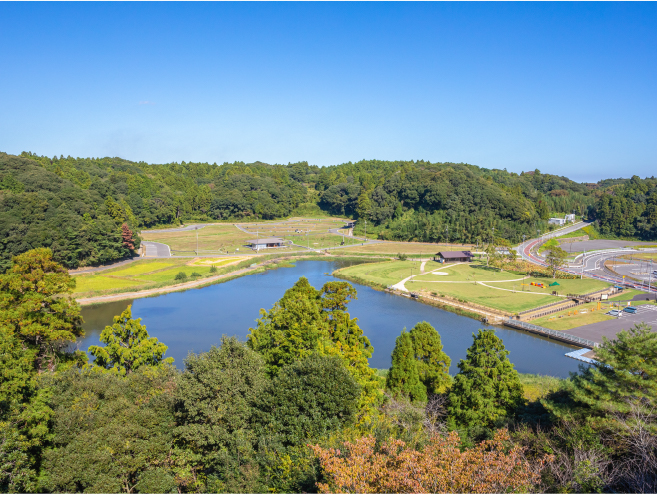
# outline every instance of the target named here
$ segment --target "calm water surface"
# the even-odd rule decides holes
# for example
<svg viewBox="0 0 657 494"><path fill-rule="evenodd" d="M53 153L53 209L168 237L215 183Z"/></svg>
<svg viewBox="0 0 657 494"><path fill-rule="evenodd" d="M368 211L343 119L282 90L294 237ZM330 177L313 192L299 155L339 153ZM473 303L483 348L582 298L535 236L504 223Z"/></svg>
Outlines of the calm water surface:
<svg viewBox="0 0 657 494"><path fill-rule="evenodd" d="M140 317L150 333L168 346L167 356L174 357L176 365L180 368L189 352L202 352L219 343L222 334L237 336L241 340L246 340L250 327L254 327L261 308L268 309L302 276L307 277L312 285L319 289L325 282L336 279L328 274L350 262L298 261L295 267L277 269L261 274L245 276L222 284L149 298L127 300L83 308L84 326L87 335L79 343L79 348L87 350L89 346L99 344L100 333L105 326L112 323L112 317L119 314L132 303L133 317ZM437 329L441 336L445 351L452 359L451 374L458 372L457 362L466 356L466 350L472 343L472 333L485 326L480 322L401 297L374 290L366 286L355 285L359 298L349 303L348 310L352 317L357 317L360 326L375 348L369 365L378 368L389 368L396 338L404 327L410 330L418 321L427 321ZM509 357L519 372L565 377L578 369L578 362L563 355L574 347L515 330L496 327L496 332L510 352Z"/></svg>

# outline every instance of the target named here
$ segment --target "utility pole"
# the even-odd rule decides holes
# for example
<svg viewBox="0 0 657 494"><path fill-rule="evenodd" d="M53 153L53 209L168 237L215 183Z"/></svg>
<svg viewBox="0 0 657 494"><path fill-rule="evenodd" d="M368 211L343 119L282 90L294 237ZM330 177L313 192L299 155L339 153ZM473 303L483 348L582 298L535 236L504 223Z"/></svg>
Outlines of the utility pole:
<svg viewBox="0 0 657 494"><path fill-rule="evenodd" d="M586 252L584 249L584 253L582 259L582 263L581 274L580 279L583 279L583 273L585 260Z"/></svg>
<svg viewBox="0 0 657 494"><path fill-rule="evenodd" d="M652 271L653 273L652 266L652 258L650 261L649 279L649 295L651 292L651 285ZM656 295L656 299L657 301L657 297Z"/></svg>
<svg viewBox="0 0 657 494"><path fill-rule="evenodd" d="M196 228L196 254L198 257L198 225Z"/></svg>

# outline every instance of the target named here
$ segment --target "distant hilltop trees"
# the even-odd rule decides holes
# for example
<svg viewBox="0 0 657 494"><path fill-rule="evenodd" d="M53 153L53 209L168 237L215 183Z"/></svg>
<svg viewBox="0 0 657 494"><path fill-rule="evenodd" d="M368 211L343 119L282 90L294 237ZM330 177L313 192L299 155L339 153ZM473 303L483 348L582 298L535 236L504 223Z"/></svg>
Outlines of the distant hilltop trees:
<svg viewBox="0 0 657 494"><path fill-rule="evenodd" d="M387 161L369 160L319 168L304 162L281 165L241 162L218 164L184 162L156 165L116 158L45 157L24 151L19 157L0 152L0 271L9 267L11 257L33 248L50 247L56 260L69 268L108 262L126 257L139 246L138 229L190 221L275 219L308 212L357 218L356 234L361 233L367 221L368 232L392 240L473 243L490 241L493 236L513 242L547 229L546 220L555 212L600 216L599 229L610 234L654 238L654 179L610 181L614 196L609 198L605 187L597 189L536 170L519 174L496 169L491 170L462 163L433 163L422 161ZM623 214L622 225L613 213L620 198L636 206Z"/></svg>

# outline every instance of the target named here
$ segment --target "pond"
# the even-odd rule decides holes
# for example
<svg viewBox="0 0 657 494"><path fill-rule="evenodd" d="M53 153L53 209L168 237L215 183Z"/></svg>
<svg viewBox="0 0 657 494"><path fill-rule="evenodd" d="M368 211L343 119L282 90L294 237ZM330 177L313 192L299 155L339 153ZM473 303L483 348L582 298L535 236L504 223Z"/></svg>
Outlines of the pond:
<svg viewBox="0 0 657 494"><path fill-rule="evenodd" d="M245 342L250 327L254 327L261 308L268 309L302 276L307 277L312 285L319 289L325 282L336 279L329 273L352 263L345 261L298 261L295 266L242 277L221 284L148 298L135 299L85 307L82 312L86 334L78 343L79 348L87 350L89 346L99 344L100 331L107 325L111 325L113 316L120 314L128 305L132 305L133 317L142 319L150 335L156 337L168 346L167 356L173 357L177 366L182 369L184 358L191 352L202 352L219 343L222 334L234 335ZM450 374L458 373L458 360L465 358L467 349L472 343L472 334L485 325L481 322L408 299L355 284L359 298L349 303L348 310L352 317L357 317L360 326L375 348L369 364L376 368L389 368L396 338L404 328L411 329L417 322L426 321L433 325L441 335L444 350L452 360ZM578 362L565 356L573 347L524 332L498 327L493 327L510 352L509 357L519 372L564 377L578 370Z"/></svg>

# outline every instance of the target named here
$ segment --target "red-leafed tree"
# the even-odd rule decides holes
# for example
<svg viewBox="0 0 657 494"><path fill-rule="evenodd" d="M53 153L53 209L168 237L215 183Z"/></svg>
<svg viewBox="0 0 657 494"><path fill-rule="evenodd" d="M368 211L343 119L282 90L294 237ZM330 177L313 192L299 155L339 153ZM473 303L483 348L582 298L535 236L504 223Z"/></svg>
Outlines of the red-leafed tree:
<svg viewBox="0 0 657 494"><path fill-rule="evenodd" d="M121 233L123 242L123 246L127 248L131 251L134 251L135 247L134 244L133 233L128 227L127 223L123 223L121 228L122 232Z"/></svg>

